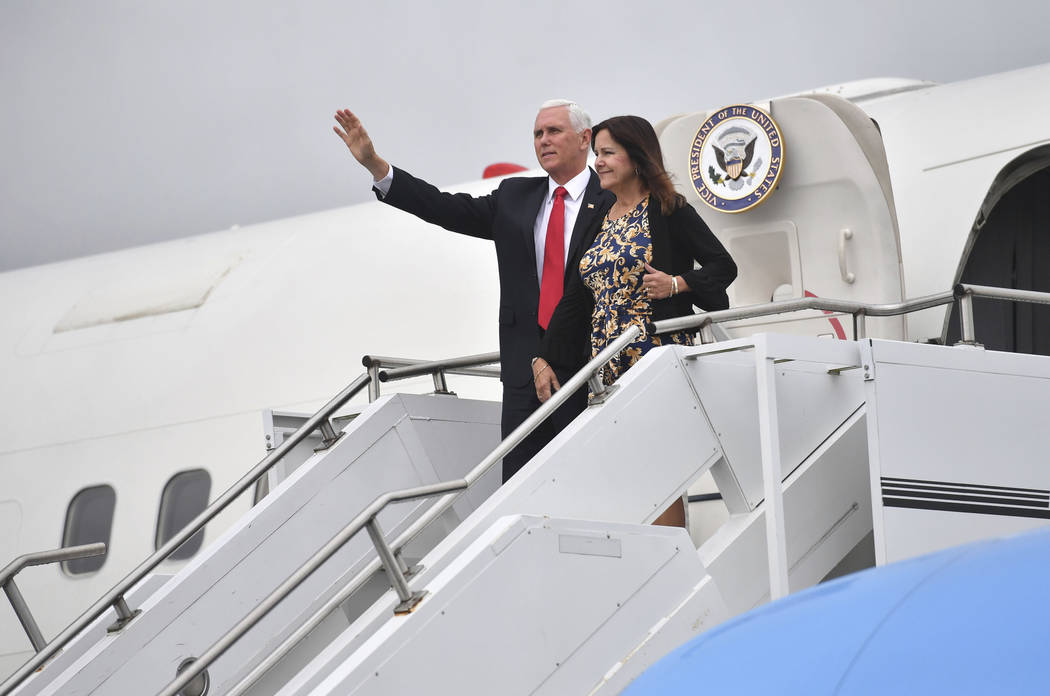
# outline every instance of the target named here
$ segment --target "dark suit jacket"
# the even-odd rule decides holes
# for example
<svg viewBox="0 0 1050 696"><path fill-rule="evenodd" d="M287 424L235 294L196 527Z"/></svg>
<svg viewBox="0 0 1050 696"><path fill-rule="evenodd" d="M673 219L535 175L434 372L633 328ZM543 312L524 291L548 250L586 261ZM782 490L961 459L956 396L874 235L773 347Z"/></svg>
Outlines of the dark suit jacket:
<svg viewBox="0 0 1050 696"><path fill-rule="evenodd" d="M737 276L737 267L727 251L692 207L687 203L665 215L661 213L659 202L651 197L648 209L648 217L652 242L652 267L669 274L682 276L691 290L672 297L652 301L650 322L691 314L693 305L709 311L725 309L729 306L726 289ZM591 319L595 298L577 270L550 322L539 355L556 367L575 371L591 357ZM584 251L593 244L594 236L587 242ZM703 266L699 269L694 268L694 260ZM592 232L595 236L600 228L599 224Z"/></svg>
<svg viewBox="0 0 1050 696"><path fill-rule="evenodd" d="M384 202L451 231L494 241L500 278L499 332L502 378L506 385L518 387L532 383L531 358L538 355L539 339L537 320L540 281L537 276L534 225L549 188L548 177L516 177L502 180L496 190L484 197L446 193L396 167L389 192L385 197L377 195ZM565 287L577 275L580 257L592 240L613 198L599 187L597 175L592 171L571 237L566 270Z"/></svg>

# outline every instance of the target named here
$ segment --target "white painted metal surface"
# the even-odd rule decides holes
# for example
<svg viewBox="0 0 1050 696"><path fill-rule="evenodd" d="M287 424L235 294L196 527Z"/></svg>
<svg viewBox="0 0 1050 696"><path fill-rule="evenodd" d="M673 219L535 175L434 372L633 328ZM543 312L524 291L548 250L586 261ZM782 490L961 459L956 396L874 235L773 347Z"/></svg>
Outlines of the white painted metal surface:
<svg viewBox="0 0 1050 696"><path fill-rule="evenodd" d="M757 417L758 416L763 465L762 470L764 497L764 513L771 599L778 599L790 593L789 586L783 503L783 471L781 459L780 436L777 402L775 355L770 355L764 340L758 343L755 357L758 401Z"/></svg>
<svg viewBox="0 0 1050 696"><path fill-rule="evenodd" d="M778 188L759 206L742 214L719 213L701 201L691 183L689 153L698 129L708 117L706 112L682 117L667 124L660 137L666 160L680 191L695 206L738 263L739 276L729 290L731 306L741 306L814 295L879 303L898 302L903 296L901 261L892 192L878 131L859 108L834 96L776 99L768 106L784 138L784 164ZM742 320L727 327L731 335L742 336L764 331L853 338L850 317L826 316L817 311L798 314ZM870 321L872 334L902 339L905 324L900 316ZM843 278L841 266L848 265L854 279ZM843 247L843 232L849 233L849 244Z"/></svg>
<svg viewBox="0 0 1050 696"><path fill-rule="evenodd" d="M518 516L499 519L428 584L428 596L414 612L390 621L309 693L317 695L421 693L586 694L603 674L594 670L595 661L610 661L607 656L627 654L646 634L654 617L671 613L706 575L686 534L679 529ZM710 595L705 625L714 625L727 616L718 608L716 595ZM299 693L292 684L284 693Z"/></svg>
<svg viewBox="0 0 1050 696"><path fill-rule="evenodd" d="M965 261L964 254L980 209L996 178L1020 155L1050 143L1050 127L1044 115L1050 107L1050 64L862 101L858 104L878 123L885 146L896 204L907 295L915 298L957 283ZM907 317L909 339L920 341L941 336L944 329L945 309L933 309Z"/></svg>
<svg viewBox="0 0 1050 696"><path fill-rule="evenodd" d="M909 344L874 340L862 344L871 376L866 386L876 556L880 565L979 539L1016 533L1050 522L1050 475L1045 462L1050 441L1044 417L1050 405L1050 358L973 349Z"/></svg>

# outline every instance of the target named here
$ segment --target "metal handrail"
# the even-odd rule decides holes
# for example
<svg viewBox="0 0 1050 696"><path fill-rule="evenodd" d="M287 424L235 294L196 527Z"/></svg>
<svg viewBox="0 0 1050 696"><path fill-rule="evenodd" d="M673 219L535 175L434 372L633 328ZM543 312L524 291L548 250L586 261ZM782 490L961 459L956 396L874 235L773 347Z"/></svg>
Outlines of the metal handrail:
<svg viewBox="0 0 1050 696"><path fill-rule="evenodd" d="M712 342L709 332L703 331L715 323L808 310L819 310L853 315L854 321L854 336L859 339L866 336L864 321L865 316L883 317L905 314L959 301L960 308L961 344L976 345L972 305L972 297L1043 304L1050 304L1050 293L970 284L957 284L952 290L903 301L898 303L874 304L815 297L758 304L738 308L700 313L654 322L654 333L664 333L692 329L701 331L703 343Z"/></svg>
<svg viewBox="0 0 1050 696"><path fill-rule="evenodd" d="M426 374L432 374L434 383L435 394L450 394L445 379L445 373L462 373L468 370L472 373L492 377L501 377L501 369L481 368L476 366L499 362L501 355L497 352L427 362L419 362L411 363L389 370L380 369L374 374L379 381L384 382ZM394 367L392 363L388 362L387 367ZM378 396L378 385L375 391Z"/></svg>
<svg viewBox="0 0 1050 696"><path fill-rule="evenodd" d="M460 493L486 473L490 468L534 430L546 418L580 388L590 381L593 375L640 334L639 327L631 326L601 351L511 433L484 459L461 479L385 493L379 496L236 625L214 643L157 695L174 696L227 650L362 529L367 527L388 575L403 604L413 606L424 593L410 593L397 557L403 547L428 524L442 514ZM391 544L387 543L378 528L376 517L391 502L438 496L443 496L422 515ZM266 660L277 661L286 651L287 638L276 650L271 651ZM351 583L355 591L368 576L360 572ZM257 667L248 677L263 673ZM307 622L316 620L317 612ZM245 678L236 688L247 682Z"/></svg>
<svg viewBox="0 0 1050 696"><path fill-rule="evenodd" d="M383 368L417 368L412 374L392 377L388 379L397 379L424 374L433 374L435 393L444 394L450 393L444 379L446 373L463 375L500 378L501 374L499 367L494 368L481 366L499 362L500 356L498 352L434 361L429 361L373 355L363 355L362 362L371 380L369 386L369 402L375 401L380 395L380 382L388 381Z"/></svg>
<svg viewBox="0 0 1050 696"><path fill-rule="evenodd" d="M6 696L27 676L36 670L66 645L74 637L111 607L116 611L119 621L128 622L136 615L127 606L124 596L130 589L164 561L167 556L200 530L239 496L298 444L323 425L330 429L329 418L350 399L369 384L369 375L362 374L313 415L278 447L273 450L224 493L159 549L128 574L32 658L24 664L0 685L0 696Z"/></svg>
<svg viewBox="0 0 1050 696"><path fill-rule="evenodd" d="M968 284L958 284L955 289L955 293L960 303L961 343L965 344L976 345L976 340L972 306L972 297L1041 304L1050 304L1050 293L1007 288L1002 288Z"/></svg>
<svg viewBox="0 0 1050 696"><path fill-rule="evenodd" d="M426 362L406 362L399 367L390 362L385 362L384 365L395 369L381 369L378 374L379 380L383 382L398 380L425 374L432 374L437 372L458 373L467 373L460 368L483 365L500 362L500 352L493 352L483 354ZM470 370L470 374L489 376L494 374L498 377L499 371L485 370Z"/></svg>
<svg viewBox="0 0 1050 696"><path fill-rule="evenodd" d="M118 623L126 624L138 613L130 610L123 595L167 558L169 554L201 529L282 459L287 453L317 430L321 430L328 446L338 439L329 421L335 412L366 387L378 397L378 371L381 366L420 366L419 374L433 372L437 388L439 373L444 386L444 373L499 377L499 371L477 367L499 361L498 352L437 361L430 361L367 355L362 360L368 371L357 378L308 419L294 432L177 534L124 578L56 637L51 643L36 648L37 654L0 684L0 696L6 696L28 675L37 669L61 649L72 638L111 607L117 612Z"/></svg>
<svg viewBox="0 0 1050 696"><path fill-rule="evenodd" d="M1044 292L969 284L958 284L955 289L957 296L967 294L976 297L981 297L993 299L1010 300L1030 303L1045 304L1050 304L1050 293Z"/></svg>
<svg viewBox="0 0 1050 696"><path fill-rule="evenodd" d="M951 303L956 298L953 290L891 304L873 304L827 298L814 297L765 303L730 309L700 313L654 322L655 333L663 333L693 329L698 330L715 323L809 310L819 310L853 315L855 319L859 316L893 316ZM863 326L857 336L862 338Z"/></svg>
<svg viewBox="0 0 1050 696"><path fill-rule="evenodd" d="M84 558L105 554L107 546L104 542L87 544L25 554L17 557L0 571L0 584L8 598L15 613L26 632L35 651L39 652L46 646L46 642L29 608L14 579L21 570L28 567Z"/></svg>
<svg viewBox="0 0 1050 696"><path fill-rule="evenodd" d="M428 366L428 368L417 374L425 374L430 370L441 370L449 374L469 376L498 377L500 373L499 367L483 367L500 361L500 352L492 352L459 358L431 361L383 356L367 355L361 359L365 367L377 367L381 373L383 368L399 368L419 366ZM455 363L451 367L448 363Z"/></svg>

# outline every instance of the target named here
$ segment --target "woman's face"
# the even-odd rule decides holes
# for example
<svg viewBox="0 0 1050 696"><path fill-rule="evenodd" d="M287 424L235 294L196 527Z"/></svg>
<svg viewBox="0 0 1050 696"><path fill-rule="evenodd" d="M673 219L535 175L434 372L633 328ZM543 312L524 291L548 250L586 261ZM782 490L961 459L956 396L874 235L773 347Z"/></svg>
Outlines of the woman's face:
<svg viewBox="0 0 1050 696"><path fill-rule="evenodd" d="M595 151L596 155L595 170L598 174L601 187L614 192L624 189L638 178L634 164L630 159L623 147L612 138L607 129L602 129L595 138Z"/></svg>

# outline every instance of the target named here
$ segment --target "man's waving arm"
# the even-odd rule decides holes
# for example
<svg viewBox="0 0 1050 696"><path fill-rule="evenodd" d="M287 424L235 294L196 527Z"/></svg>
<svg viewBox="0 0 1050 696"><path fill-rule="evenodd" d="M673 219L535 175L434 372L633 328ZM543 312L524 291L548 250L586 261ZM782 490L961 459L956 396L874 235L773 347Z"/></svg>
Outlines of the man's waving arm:
<svg viewBox="0 0 1050 696"><path fill-rule="evenodd" d="M390 172L390 166L388 162L377 154L373 142L359 119L349 109L341 109L335 114L335 118L339 125L333 127L334 132L342 139L356 160L372 174L374 181L378 182L385 178Z"/></svg>

